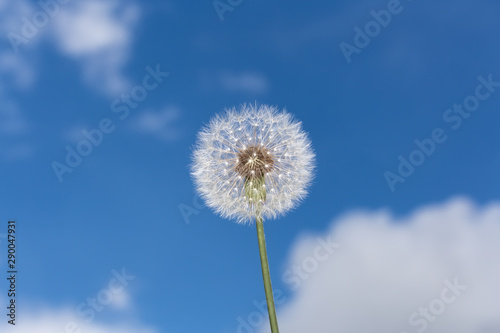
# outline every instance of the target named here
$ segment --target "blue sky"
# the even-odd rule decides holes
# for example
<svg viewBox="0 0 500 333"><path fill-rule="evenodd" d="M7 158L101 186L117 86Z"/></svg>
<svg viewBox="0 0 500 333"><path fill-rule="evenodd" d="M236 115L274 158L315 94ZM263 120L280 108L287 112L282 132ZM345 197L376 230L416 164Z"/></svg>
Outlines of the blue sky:
<svg viewBox="0 0 500 333"><path fill-rule="evenodd" d="M19 322L38 327L45 317L54 332L64 332L65 322L84 318L75 313L78 305L99 293L114 276L112 270L125 270L136 277L88 324L87 332L147 332L237 332L240 317L245 318L264 297L254 228L223 220L197 202L188 167L197 130L216 113L245 102L271 104L295 114L309 134L317 154L317 174L308 199L288 216L265 224L273 286L284 294L284 325L294 328L287 313L309 289L294 290L280 277L300 251L307 251L307 235L328 235L349 211L375 212L386 208L393 224L409 224L421 207L436 207L437 215L463 206L485 214L499 199L500 135L497 129L500 118L500 87L483 81L500 82L499 5L496 1L444 1L437 3L421 1L363 1L270 3L262 1L222 1L232 9L219 14L211 1L71 1L66 4L56 3L57 11L29 38L13 48L12 35L23 36L23 17L31 21L42 5L31 1L0 0L0 157L2 224L0 234L5 232L7 219L16 217L19 227ZM81 131L97 129L104 118L114 127L86 157L59 181L52 163L66 163L67 146L74 150L85 138ZM414 140L426 141L437 128L447 137L407 178L390 188L384 173L398 174L399 155L406 159L418 148ZM356 27L364 30L376 11L395 9L390 22L371 34L370 43L347 58L339 46L344 42L356 47ZM131 91L147 91L147 96L122 120L112 104ZM460 114L447 110L465 101L478 103L455 130L449 117ZM151 91L142 89L145 76L156 70L167 73ZM388 318L380 319L380 329L391 329ZM187 221L180 212L187 207L193 208ZM463 257L480 255L474 246ZM445 204L458 196L466 199L454 204ZM368 297L352 296L361 304ZM379 274L390 276L390 270L380 269ZM355 229L347 239L358 239ZM470 232L471 237L482 237L483 233ZM326 323L317 332L333 327ZM436 254L448 253L439 246ZM344 326L346 333L358 329ZM475 97L479 88L484 99ZM4 250L0 261L5 268ZM492 230L498 235L498 222Z"/></svg>

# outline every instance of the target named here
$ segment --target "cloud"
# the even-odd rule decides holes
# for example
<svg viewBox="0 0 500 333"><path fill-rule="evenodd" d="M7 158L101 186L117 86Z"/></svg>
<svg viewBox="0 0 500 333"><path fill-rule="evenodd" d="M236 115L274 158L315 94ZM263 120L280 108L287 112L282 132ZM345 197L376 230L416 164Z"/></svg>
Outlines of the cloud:
<svg viewBox="0 0 500 333"><path fill-rule="evenodd" d="M33 8L32 4L28 1L24 0L12 1L4 0L0 0L0 29L5 37L11 32L21 34L22 21L21 20L22 17L27 17L33 12Z"/></svg>
<svg viewBox="0 0 500 333"><path fill-rule="evenodd" d="M0 1L0 31L7 36L12 33L25 40L17 45L9 43L7 48L0 45L0 53L4 63L7 59L13 70L22 74L15 77L28 82L33 80L34 75L28 72L31 66L27 66L39 51L38 45L40 41L51 40L62 54L78 61L82 67L84 80L96 90L113 96L126 90L130 87L130 83L123 73L123 69L127 63L131 49L134 29L139 18L139 6L129 1L105 0L101 1L95 0L62 4L56 1L52 2L53 6L43 6L39 3L35 4L25 0L20 0L15 2L5 3ZM29 24L33 27L31 31L31 36L26 35L26 28ZM38 19L45 17L46 21L36 24L35 15ZM30 61L23 61L28 57ZM0 70L3 68L0 62Z"/></svg>
<svg viewBox="0 0 500 333"><path fill-rule="evenodd" d="M226 72L221 75L220 79L222 86L222 88L229 92L242 92L254 94L261 94L266 93L269 89L269 83L267 78L263 74L251 72L241 73L236 73Z"/></svg>
<svg viewBox="0 0 500 333"><path fill-rule="evenodd" d="M63 310L59 311L46 309L38 313L24 313L22 317L17 321L15 326L8 325L9 327L4 331L7 333L59 333L74 332L97 333L156 333L156 330L145 326L134 325L124 322L115 325L111 324L92 323L88 324L83 322L69 310ZM1 325L7 325L3 323Z"/></svg>
<svg viewBox="0 0 500 333"><path fill-rule="evenodd" d="M35 152L35 147L33 143L29 138L31 127L19 110L16 104L4 98L0 91L0 160L11 162L29 158L33 156Z"/></svg>
<svg viewBox="0 0 500 333"><path fill-rule="evenodd" d="M122 292L114 295L112 301L110 305L114 308L120 310L131 309L132 307L131 298L129 294L125 291Z"/></svg>
<svg viewBox="0 0 500 333"><path fill-rule="evenodd" d="M110 0L102 1L92 0L83 2L78 2L71 6L63 7L58 15L54 17L53 38L60 51L64 54L81 62L85 80L94 87L111 95L115 95L129 88L130 84L123 74L123 69L127 62L130 52L133 34L133 29L139 17L139 9L137 5Z"/></svg>
<svg viewBox="0 0 500 333"><path fill-rule="evenodd" d="M202 88L209 91L215 89L229 93L240 93L256 95L260 95L268 93L270 89L270 83L268 78L262 73L250 71L240 72L226 71L217 72L203 75L200 81L201 81Z"/></svg>
<svg viewBox="0 0 500 333"><path fill-rule="evenodd" d="M2 97L2 93L0 91L0 103L2 106L0 109L0 159L7 161L15 161L28 158L33 155L35 150L33 144L27 140L30 130L29 124L19 110L16 104Z"/></svg>
<svg viewBox="0 0 500 333"><path fill-rule="evenodd" d="M11 95L14 92L24 91L32 87L35 80L36 74L33 64L35 60L32 53L16 54L5 38L4 43L0 43L0 154L0 160L5 161L15 161L28 158L33 155L35 150L34 145L28 138L31 130L31 127ZM14 1L8 1L0 0L0 32L3 36L8 37L9 33L20 33L21 18L29 15L32 11L32 7L30 3L24 0Z"/></svg>
<svg viewBox="0 0 500 333"><path fill-rule="evenodd" d="M13 83L17 88L24 89L31 87L33 83L35 78L35 74L33 69L28 60L23 56L19 56L9 51L5 52L0 52L0 72L4 77L8 75L9 79L8 81ZM1 85L6 83L0 82ZM0 86L3 91L4 88Z"/></svg>
<svg viewBox="0 0 500 333"><path fill-rule="evenodd" d="M372 332L487 333L500 332L500 319L497 312L500 307L500 258L500 202L479 208L466 199L455 199L444 204L424 207L405 217L396 218L387 211L355 211L335 220L329 231L320 236L324 239L329 238L341 245L325 262L318 262L317 269L305 278L290 302L277 310L281 330L288 333L301 332L338 332L359 333ZM304 258L310 257L317 246L317 236L308 235L301 238L292 249L288 267L304 265ZM453 297L456 290L449 287L454 284L466 286L452 302L445 301ZM420 311L427 307L432 320L427 320Z"/></svg>
<svg viewBox="0 0 500 333"><path fill-rule="evenodd" d="M17 161L31 157L35 152L35 147L33 142L29 138L31 130L31 126L20 111L16 103L4 97L0 86L0 160L5 161Z"/></svg>
<svg viewBox="0 0 500 333"><path fill-rule="evenodd" d="M21 29L22 23L21 18L27 17L32 11L32 7L30 3L24 0L12 2L4 2L0 1L0 32L5 38L4 43L0 43L0 96L6 94L6 91L12 88L23 89L31 87L35 77L35 72L32 64L34 60L32 54L28 53L20 54L16 54L8 41L8 37L10 33L15 33L21 35Z"/></svg>
<svg viewBox="0 0 500 333"><path fill-rule="evenodd" d="M11 144L0 144L0 158L5 161L11 162L15 162L15 161L27 159L33 156L35 152L35 146L31 143L16 142Z"/></svg>
<svg viewBox="0 0 500 333"><path fill-rule="evenodd" d="M2 106L0 110L0 136L16 136L27 133L29 127L23 117L14 103L10 103L7 101L3 101Z"/></svg>
<svg viewBox="0 0 500 333"><path fill-rule="evenodd" d="M56 308L43 303L31 303L24 300L22 314L17 306L17 316L15 326L5 332L20 333L65 333L74 332L97 333L157 333L157 330L143 324L136 316L137 312L131 301L130 293L125 289L129 282L136 278L122 269L114 274L106 288L100 290L94 295L87 297L85 301L77 305ZM11 319L10 315L4 322L0 323L0 331L4 332L2 324L9 328L11 325L6 322ZM0 298L0 304L9 304L9 300Z"/></svg>
<svg viewBox="0 0 500 333"><path fill-rule="evenodd" d="M29 127L27 122L12 100L12 94L32 87L36 77L36 60L40 50L40 43L51 40L62 54L75 60L81 65L84 81L97 91L113 96L130 89L130 83L123 73L131 48L133 29L139 17L139 7L131 2L122 2L115 0L72 2L61 4L56 1L49 6L22 0L11 2L0 0L0 32L8 37L15 34L24 41L18 44L11 41L0 44L0 103L4 107L0 111L0 136L3 140L0 146L0 158L14 160L31 156L34 151L34 145L25 143ZM38 21L43 17L47 19L43 22ZM6 143L5 138L10 139Z"/></svg>
<svg viewBox="0 0 500 333"><path fill-rule="evenodd" d="M150 135L160 140L169 142L177 140L181 135L181 131L175 123L180 116L180 110L175 107L168 107L160 111L144 111L134 118L131 127L132 130L138 133Z"/></svg>

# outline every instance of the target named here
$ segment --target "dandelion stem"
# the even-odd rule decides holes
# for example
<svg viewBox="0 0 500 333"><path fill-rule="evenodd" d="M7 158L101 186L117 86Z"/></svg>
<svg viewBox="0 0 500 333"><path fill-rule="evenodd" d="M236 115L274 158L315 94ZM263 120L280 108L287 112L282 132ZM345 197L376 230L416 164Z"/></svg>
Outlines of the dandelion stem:
<svg viewBox="0 0 500 333"><path fill-rule="evenodd" d="M263 224L263 220L261 217L257 217L256 220L259 248L263 279L269 316L269 319L272 333L279 333L278 325L275 308L273 294L268 262L265 239L264 229Z"/></svg>

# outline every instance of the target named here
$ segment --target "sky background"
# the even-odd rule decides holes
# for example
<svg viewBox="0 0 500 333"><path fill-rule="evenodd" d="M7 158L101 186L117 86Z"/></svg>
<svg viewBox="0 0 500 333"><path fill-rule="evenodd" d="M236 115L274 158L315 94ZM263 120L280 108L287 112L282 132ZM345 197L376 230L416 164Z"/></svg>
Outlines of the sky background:
<svg viewBox="0 0 500 333"><path fill-rule="evenodd" d="M16 219L18 224L18 325L8 332L78 332L65 324L74 322L82 333L266 332L267 321L254 302L261 303L264 297L255 228L221 219L197 200L189 173L190 156L198 129L224 108L255 102L283 107L302 121L317 154L317 174L306 202L287 216L265 224L273 287L281 293L278 316L283 332L418 332L425 324L409 324L410 315L439 298L443 289L457 278L468 289L423 329L427 332L491 333L500 331L500 302L498 244L500 233L500 131L500 85L479 88L490 95L455 130L446 118L447 110L474 95L482 77L500 83L500 4L496 1L401 1L397 7L395 1L290 1L286 3L259 1L220 1L218 10L211 1L68 1L50 6L27 0L0 0L0 264L5 275L7 219ZM390 188L385 175L398 173L399 155L406 159L418 148L414 141L429 139L437 128L448 138L407 177ZM81 132L97 129L106 118L114 127L81 163L58 179L53 162L66 164L67 147L74 150L86 138ZM90 319L76 311L87 299L106 294L110 281L123 269L134 278ZM347 57L339 45L355 45L356 31L375 19L372 13L398 7L387 25L372 33L369 44ZM125 105L121 98L143 84L144 77L156 69L169 74L121 120L117 107ZM337 246L324 262L318 259L316 249L330 237ZM2 331L6 325L7 282L1 278ZM290 269L306 264L307 276L290 283ZM35 18L39 24L35 31L25 26ZM53 15L39 16L45 6Z"/></svg>

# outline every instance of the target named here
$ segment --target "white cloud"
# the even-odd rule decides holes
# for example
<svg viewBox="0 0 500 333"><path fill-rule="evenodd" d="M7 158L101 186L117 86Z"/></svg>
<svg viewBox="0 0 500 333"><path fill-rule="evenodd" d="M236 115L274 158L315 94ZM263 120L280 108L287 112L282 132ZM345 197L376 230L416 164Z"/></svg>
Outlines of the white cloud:
<svg viewBox="0 0 500 333"><path fill-rule="evenodd" d="M179 109L175 107L168 107L160 111L155 112L153 111L145 111L141 113L133 119L131 127L133 130L139 133L151 135L162 141L174 141L178 139L181 134L181 131L176 123L181 113Z"/></svg>
<svg viewBox="0 0 500 333"><path fill-rule="evenodd" d="M229 72L221 73L220 80L223 89L229 92L241 92L255 94L262 94L268 92L270 86L267 77L260 73L251 72L237 73Z"/></svg>
<svg viewBox="0 0 500 333"><path fill-rule="evenodd" d="M28 82L33 80L34 74L27 71L33 66L28 66L34 56L38 54L38 46L40 41L52 40L63 54L76 60L82 65L84 80L96 90L113 96L130 88L129 81L122 72L128 60L132 42L134 29L139 17L139 6L129 1L107 0L71 1L65 5L55 2L55 7L50 7L53 11L47 16L43 7L25 0L20 0L14 2L6 3L0 2L0 32L6 35L13 33L27 38L15 47L0 51L3 58L10 61L15 60L23 65L15 65L11 71L23 70L15 77ZM27 37L23 32L27 22L33 25L35 13L42 15L46 15L47 23L34 27L35 31L32 36ZM17 50L15 57L5 58L6 55L14 55L14 48ZM30 55L30 62L22 61Z"/></svg>
<svg viewBox="0 0 500 333"><path fill-rule="evenodd" d="M319 333L343 332L354 333L377 332L407 332L452 333L487 333L500 332L500 318L497 313L500 308L500 258L500 202L479 208L466 199L456 199L444 204L425 207L404 218L396 218L386 211L350 213L334 221L331 228L322 238L330 237L341 246L307 278L303 282L291 301L277 311L282 332L315 332ZM416 319L420 318L419 308L437 304L447 280L453 283L455 278L468 288L453 302L445 305L445 310L423 329L424 324L410 325L409 317L417 313ZM304 258L311 256L318 244L315 237L307 236L299 240L292 250L289 266L302 263Z"/></svg>
<svg viewBox="0 0 500 333"><path fill-rule="evenodd" d="M112 2L102 2L93 1L89 2L79 3L77 7L63 10L57 19L58 30L56 32L58 35L61 49L68 54L73 56L90 55L97 53L106 48L111 47L120 47L128 42L129 36L127 28L120 19L116 18L112 14L116 8L116 3Z"/></svg>
<svg viewBox="0 0 500 333"><path fill-rule="evenodd" d="M208 91L218 90L230 93L242 93L247 94L260 95L268 93L270 89L270 83L268 78L263 74L259 72L247 71L242 72L226 71L217 71L215 72L205 73L201 75L200 80L201 88Z"/></svg>
<svg viewBox="0 0 500 333"><path fill-rule="evenodd" d="M117 94L124 91L130 87L130 83L122 73L128 59L131 46L133 30L139 16L139 9L136 5L110 0L102 1L93 0L82 2L78 2L73 5L61 8L61 12L54 18L54 25L53 34L56 44L63 53L82 62L84 77L88 83L94 87L111 95Z"/></svg>
<svg viewBox="0 0 500 333"><path fill-rule="evenodd" d="M15 136L27 133L29 127L21 114L15 104L4 100L2 102L2 107L0 110L0 136Z"/></svg>
<svg viewBox="0 0 500 333"><path fill-rule="evenodd" d="M31 127L23 115L19 110L17 104L3 97L3 93L0 88L0 160L5 161L16 161L32 157L35 151L35 146L28 138L30 133Z"/></svg>
<svg viewBox="0 0 500 333"><path fill-rule="evenodd" d="M35 148L34 144L29 140L27 140L30 130L30 126L19 110L16 104L3 98L0 90L0 160L5 161L16 161L34 156Z"/></svg>
<svg viewBox="0 0 500 333"><path fill-rule="evenodd" d="M131 309L132 305L130 294L125 291L123 291L114 295L113 294L113 299L110 305L114 308L120 310Z"/></svg>
<svg viewBox="0 0 500 333"><path fill-rule="evenodd" d="M33 12L33 8L32 4L28 1L24 0L12 1L4 0L0 0L0 29L7 38L8 33L13 32L13 33L22 34L21 30L23 23L21 19L23 17L28 17Z"/></svg>
<svg viewBox="0 0 500 333"><path fill-rule="evenodd" d="M0 109L0 159L7 161L15 161L31 157L35 151L34 146L31 142L27 142L26 138L30 131L30 126L19 110L16 104L7 100L2 97L0 91L0 103L2 106Z"/></svg>
<svg viewBox="0 0 500 333"><path fill-rule="evenodd" d="M62 139L73 144L75 144L82 140L86 139L82 132L90 127L86 125L79 124L72 127L69 127L64 130L63 131L62 135Z"/></svg>
<svg viewBox="0 0 500 333"><path fill-rule="evenodd" d="M16 55L9 51L4 52L0 52L0 72L4 77L4 81L6 75L9 75L9 79L8 81L13 83L17 88L24 89L29 88L33 83L35 78L35 74L33 69L28 60L24 56L20 55Z"/></svg>
<svg viewBox="0 0 500 333"><path fill-rule="evenodd" d="M5 147L6 146L0 146L0 157L5 161L15 162L15 161L27 159L31 157L35 154L35 148L32 143L28 143L16 142L18 143L9 144Z"/></svg>
<svg viewBox="0 0 500 333"><path fill-rule="evenodd" d="M89 324L84 323L81 319L68 310L63 310L59 311L46 309L38 313L25 313L18 320L15 326L8 325L8 327L5 331L7 333L57 333L76 332L95 333L156 333L156 330L148 327L135 325L125 322L116 325L110 324L104 324L93 322ZM7 325L3 323L1 325Z"/></svg>
<svg viewBox="0 0 500 333"><path fill-rule="evenodd" d="M15 53L10 43L6 43L0 46L0 95L6 93L5 91L12 87L21 89L25 89L30 87L34 81L35 73L32 63L34 59L30 53ZM33 9L30 3L24 0L18 0L20 1L0 2L0 33L8 40L9 33L13 33L21 35L21 28L23 24L21 18L29 16Z"/></svg>

